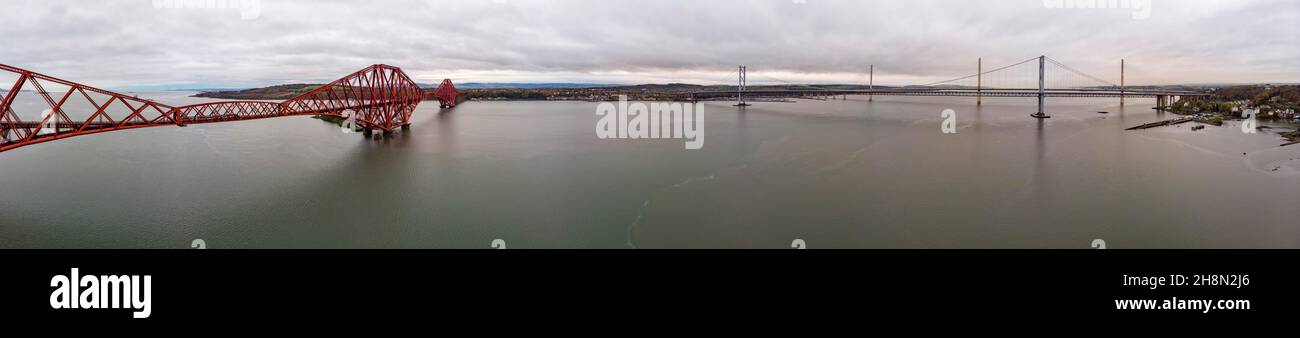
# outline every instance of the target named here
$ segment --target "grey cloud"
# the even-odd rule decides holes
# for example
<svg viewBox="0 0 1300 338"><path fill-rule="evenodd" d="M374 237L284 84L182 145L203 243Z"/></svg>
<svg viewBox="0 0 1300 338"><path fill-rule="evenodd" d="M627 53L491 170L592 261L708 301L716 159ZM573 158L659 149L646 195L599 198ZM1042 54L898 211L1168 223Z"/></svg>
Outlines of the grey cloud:
<svg viewBox="0 0 1300 338"><path fill-rule="evenodd" d="M1300 82L1300 2L1289 0L1154 0L1150 19L1136 20L1124 9L1047 9L1041 0L794 1L786 0L641 1L621 0L304 1L262 0L258 18L242 21L237 10L155 9L151 0L87 1L20 0L8 2L0 20L0 62L102 86L162 83L253 84L325 81L372 63L397 64L427 83L455 75L459 81L724 82L735 65L745 64L756 70L788 74L790 81L821 80L862 83L867 64L876 64L879 83L935 80L973 73L974 58L983 57L989 67L1047 54L1089 72L1105 76L1115 72L1119 58L1126 58L1142 78L1133 82Z"/></svg>

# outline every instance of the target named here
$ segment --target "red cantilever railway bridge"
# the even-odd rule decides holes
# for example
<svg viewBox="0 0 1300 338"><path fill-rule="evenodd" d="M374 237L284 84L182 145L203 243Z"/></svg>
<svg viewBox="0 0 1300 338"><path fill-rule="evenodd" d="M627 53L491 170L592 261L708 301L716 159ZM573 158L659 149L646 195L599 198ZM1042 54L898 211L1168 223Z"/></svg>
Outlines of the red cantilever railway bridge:
<svg viewBox="0 0 1300 338"><path fill-rule="evenodd" d="M368 131L390 132L409 125L411 115L427 94L398 67L383 65L373 65L306 93L281 102L253 101L222 101L175 107L154 101L104 90L6 65L0 64L0 75L6 72L19 76L12 87L7 89L0 104L0 152L28 145L95 133L159 126L184 126L189 124L237 121L290 116L331 116L343 118L355 117L356 124ZM431 95L444 109L458 104L458 92L448 78ZM17 112L14 107L15 98L21 93L33 91L45 102L36 109L48 108L41 112ZM85 99L91 108L76 108L64 106L74 95ZM67 87L66 91L59 90L57 98L45 89L49 86ZM37 116L38 120L24 120L23 116ZM110 110L123 112L115 118ZM89 117L73 119L70 115ZM74 111L78 109L94 111Z"/></svg>

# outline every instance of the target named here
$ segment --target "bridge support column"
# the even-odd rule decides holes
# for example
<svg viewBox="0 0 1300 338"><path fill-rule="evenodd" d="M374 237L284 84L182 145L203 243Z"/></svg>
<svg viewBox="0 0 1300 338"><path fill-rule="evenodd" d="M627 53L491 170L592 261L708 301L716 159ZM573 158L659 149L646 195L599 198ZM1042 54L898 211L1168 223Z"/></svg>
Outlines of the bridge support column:
<svg viewBox="0 0 1300 338"><path fill-rule="evenodd" d="M977 106L982 105L982 58L979 58L977 68Z"/></svg>
<svg viewBox="0 0 1300 338"><path fill-rule="evenodd" d="M737 91L737 102L736 107L744 107L751 106L744 99L744 93L746 89L747 76L746 72L748 67L744 66L739 66L738 86Z"/></svg>
<svg viewBox="0 0 1300 338"><path fill-rule="evenodd" d="M1044 113L1045 85L1045 56L1040 56L1039 59L1040 71L1039 75L1038 104L1038 112L1034 114L1031 114L1031 117L1042 119L1051 117Z"/></svg>

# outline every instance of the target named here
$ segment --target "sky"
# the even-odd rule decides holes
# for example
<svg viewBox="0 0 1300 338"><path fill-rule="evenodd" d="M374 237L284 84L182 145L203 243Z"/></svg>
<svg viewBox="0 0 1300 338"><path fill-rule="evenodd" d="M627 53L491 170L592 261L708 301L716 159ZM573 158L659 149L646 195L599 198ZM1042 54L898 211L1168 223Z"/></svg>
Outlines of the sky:
<svg viewBox="0 0 1300 338"><path fill-rule="evenodd" d="M919 84L976 73L976 58L983 58L986 69L1045 54L1081 71L1118 83L1120 58L1127 60L1127 84L1234 83L1300 83L1300 0L1133 0L1097 1L1102 8L1080 8L1092 1L1077 0L651 0L486 0L362 1L230 0L226 1L146 0L91 1L6 0L0 21L0 63L98 87L162 86L208 88L327 82L369 65L381 63L400 67L419 83L436 83L445 77L457 82L709 83L734 83L737 65L748 65L750 83L867 83L867 67L874 64L876 84Z"/></svg>

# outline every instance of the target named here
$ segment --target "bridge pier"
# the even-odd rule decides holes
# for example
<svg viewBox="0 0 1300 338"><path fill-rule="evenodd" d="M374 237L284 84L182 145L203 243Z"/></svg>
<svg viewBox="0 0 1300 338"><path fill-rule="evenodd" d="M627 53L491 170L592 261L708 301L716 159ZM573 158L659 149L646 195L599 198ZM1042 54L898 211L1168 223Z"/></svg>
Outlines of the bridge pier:
<svg viewBox="0 0 1300 338"><path fill-rule="evenodd" d="M363 132L364 137L376 139L376 140L393 135L395 133L392 131L382 130L378 130L374 128L368 128L363 129L362 134ZM401 126L403 130L409 130L409 124Z"/></svg>

